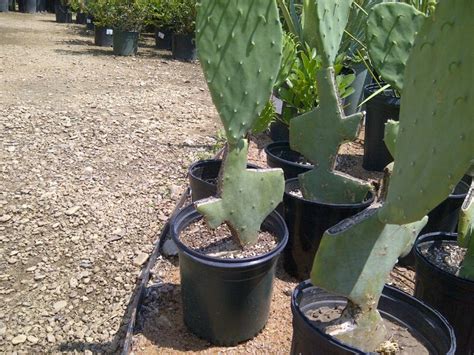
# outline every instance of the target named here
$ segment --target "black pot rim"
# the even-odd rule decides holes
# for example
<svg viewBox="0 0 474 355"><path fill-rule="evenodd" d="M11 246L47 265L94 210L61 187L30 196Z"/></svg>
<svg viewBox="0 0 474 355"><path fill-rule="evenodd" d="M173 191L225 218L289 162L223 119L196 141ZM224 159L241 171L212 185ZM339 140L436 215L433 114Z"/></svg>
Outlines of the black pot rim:
<svg viewBox="0 0 474 355"><path fill-rule="evenodd" d="M329 341L336 344L345 350L351 351L360 354L369 354L348 344L339 341L338 339L327 334L318 328L313 326L301 310L298 302L298 298L303 289L314 286L313 285L310 280L306 280L297 285L297 286L294 290L291 297L291 307L292 313L297 312L302 318L306 325L312 328L320 335ZM441 313L414 297L395 287L385 284L383 293L388 289L388 296L398 294L404 297L408 297L421 308L429 309L432 312L438 317L448 331L451 339L455 338L453 329ZM451 349L447 352L450 354L454 353L455 342L451 344ZM337 297L339 296L335 295L333 296Z"/></svg>
<svg viewBox="0 0 474 355"><path fill-rule="evenodd" d="M440 268L427 259L420 251L421 244L434 241L457 241L457 233L441 232L434 232L422 235L417 238L414 249L415 253L415 257L417 261L425 265L425 266L434 268L438 272L442 274L445 277L459 284L465 285L471 288L474 288L474 281L469 280L452 274Z"/></svg>
<svg viewBox="0 0 474 355"><path fill-rule="evenodd" d="M455 199L463 199L466 197L470 187L465 181L461 180L460 180L453 190L453 191L449 196L448 198ZM460 185L465 185L466 191L467 192L464 192L456 194L455 192L456 188Z"/></svg>
<svg viewBox="0 0 474 355"><path fill-rule="evenodd" d="M299 178L293 178L285 181L285 188L284 195L289 198L297 199L305 202L305 203L318 205L331 207L348 208L354 208L367 207L372 204L375 200L375 195L373 191L368 190L368 197L364 201L360 202L350 203L338 204L330 203L326 203L315 201L305 199L301 197L296 196L287 191L287 186L292 183L297 182L299 187Z"/></svg>
<svg viewBox="0 0 474 355"><path fill-rule="evenodd" d="M389 88L380 93L373 97L370 101L374 100L378 100L382 102L383 103L391 105L400 107L400 97L397 97L394 92L393 89ZM380 82L380 86L378 83L372 83L365 86L363 90L364 94L368 93L371 94L375 93L375 92L387 83L384 82Z"/></svg>
<svg viewBox="0 0 474 355"><path fill-rule="evenodd" d="M272 142L265 146L264 151L266 154L271 156L276 160L295 167L302 167L311 169L315 166L311 164L307 165L299 163L284 159L273 154L270 150L271 149L280 146L284 146L288 145L288 148L291 149L289 142L290 141L279 141L275 142Z"/></svg>
<svg viewBox="0 0 474 355"><path fill-rule="evenodd" d="M227 268L234 268L255 266L266 262L272 259L283 251L288 241L288 230L286 224L281 216L276 211L272 211L270 215L266 218L275 218L279 224L281 224L284 229L284 234L274 249L264 254L249 258L235 259L222 259L205 255L189 248L180 241L179 236L181 230L188 226L190 223L183 226L180 231L177 221L178 216L186 215L190 217L192 222L202 219L203 217L195 208L194 203L185 207L176 214L173 217L170 222L170 233L173 240L181 251L191 258L202 263L212 267Z"/></svg>

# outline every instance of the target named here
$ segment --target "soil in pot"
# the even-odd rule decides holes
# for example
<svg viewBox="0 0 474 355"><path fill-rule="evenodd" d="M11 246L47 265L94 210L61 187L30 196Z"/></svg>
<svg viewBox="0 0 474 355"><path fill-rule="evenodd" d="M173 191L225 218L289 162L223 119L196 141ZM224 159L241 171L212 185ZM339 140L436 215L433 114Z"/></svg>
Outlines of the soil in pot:
<svg viewBox="0 0 474 355"><path fill-rule="evenodd" d="M458 247L456 242L457 234L453 233L429 233L418 238L415 247L415 265L416 271L415 296L439 311L449 322L453 326L457 341L457 355L474 354L474 281L467 280L456 276L461 259L464 253L464 249Z"/></svg>
<svg viewBox="0 0 474 355"><path fill-rule="evenodd" d="M113 37L113 51L114 55L123 56L128 56L135 55L138 50L138 44L139 32L131 32L116 30L114 30Z"/></svg>
<svg viewBox="0 0 474 355"><path fill-rule="evenodd" d="M275 212L269 215L262 225L262 231L266 231L277 238L277 243L267 236L267 247L263 247L256 256L245 256L241 258L229 258L229 243L224 242L228 235L225 228L213 235L211 231L195 231L196 225L202 217L192 205L180 211L171 222L171 234L179 250L179 255L184 322L193 333L216 344L232 345L252 338L262 330L268 319L276 262L287 241L288 236L285 224L281 217ZM192 244L197 243L199 249L206 249L214 256L210 256L187 247L182 241L187 241ZM201 239L205 242L204 238L196 237L201 234L210 236L211 242L201 246L193 239ZM186 230L192 231L191 236L186 236ZM215 248L215 244L220 244L221 248ZM267 248L271 248L270 252L263 252ZM257 250L250 250L251 255Z"/></svg>
<svg viewBox="0 0 474 355"><path fill-rule="evenodd" d="M374 196L371 192L365 200L359 203L349 204L327 204L306 200L304 199L299 191L299 183L297 178L286 180L285 191L283 200L284 208L284 217L288 227L289 233L289 240L284 252L284 266L286 271L291 275L301 280L308 278L312 267L314 257L319 246L322 236L326 230L343 220L356 214L369 206L374 200Z"/></svg>
<svg viewBox="0 0 474 355"><path fill-rule="evenodd" d="M388 343L382 344L380 350L398 347L398 351L384 353L403 354L454 354L455 340L452 329L443 317L438 313L414 298L393 287L385 286L378 307L389 331ZM344 297L336 296L311 285L309 281L305 281L296 288L292 297L293 329L294 328L291 354L366 354L364 352L341 342L325 333L321 328L322 324L321 317L325 323L329 318L336 318L347 302Z"/></svg>
<svg viewBox="0 0 474 355"><path fill-rule="evenodd" d="M185 61L193 61L197 59L197 53L194 35L172 34L172 54L173 58L178 60Z"/></svg>
<svg viewBox="0 0 474 355"><path fill-rule="evenodd" d="M168 50L172 50L172 31L168 29L164 29L158 28L156 29L155 30L155 45L157 49Z"/></svg>
<svg viewBox="0 0 474 355"><path fill-rule="evenodd" d="M98 46L107 47L111 47L113 44L113 28L95 27L94 40L94 44Z"/></svg>
<svg viewBox="0 0 474 355"><path fill-rule="evenodd" d="M385 123L390 119L398 121L399 117L400 103L400 98L395 96L392 89L388 89L373 98L366 103L365 131L364 146L363 166L366 170L373 171L383 171L386 165L393 161L393 158L389 152L383 140L384 136ZM366 86L364 91L366 99L381 87L377 84L371 84Z"/></svg>
<svg viewBox="0 0 474 355"><path fill-rule="evenodd" d="M456 186L452 193L440 204L431 211L428 214L429 219L427 224L420 233L420 235L436 232L444 232L451 233L456 231L461 206L469 190L470 185L465 182L462 179ZM415 259L414 250L413 248L409 254L399 260L398 264L407 267L414 268L415 264Z"/></svg>
<svg viewBox="0 0 474 355"><path fill-rule="evenodd" d="M300 174L310 171L313 167L301 154L291 149L288 141L269 143L265 148L265 152L267 157L267 165L273 168L283 168L285 180L296 178Z"/></svg>
<svg viewBox="0 0 474 355"><path fill-rule="evenodd" d="M217 181L222 161L217 159L210 159L208 160L201 160L192 164L188 171L189 182L191 187L192 197L192 201L195 201L217 195ZM251 164L247 164L247 168L254 169L259 169L258 166Z"/></svg>

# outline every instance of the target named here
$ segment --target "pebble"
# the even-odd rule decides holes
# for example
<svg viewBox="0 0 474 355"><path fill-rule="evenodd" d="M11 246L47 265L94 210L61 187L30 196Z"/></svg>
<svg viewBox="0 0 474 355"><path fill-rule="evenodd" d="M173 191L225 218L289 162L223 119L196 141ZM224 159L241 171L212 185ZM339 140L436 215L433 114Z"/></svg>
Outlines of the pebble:
<svg viewBox="0 0 474 355"><path fill-rule="evenodd" d="M32 337L31 335L27 337L27 340L31 343L35 344L38 343L39 339L37 337L33 336Z"/></svg>
<svg viewBox="0 0 474 355"><path fill-rule="evenodd" d="M6 215L2 215L0 218L0 222L3 223L8 221L13 217L10 215L4 214Z"/></svg>
<svg viewBox="0 0 474 355"><path fill-rule="evenodd" d="M53 307L56 312L60 311L61 310L67 306L67 301L63 300L61 301L57 301L59 302L54 303Z"/></svg>
<svg viewBox="0 0 474 355"><path fill-rule="evenodd" d="M73 207L72 207L65 211L65 213L67 216L71 216L77 213L81 207L82 206L75 206Z"/></svg>
<svg viewBox="0 0 474 355"><path fill-rule="evenodd" d="M173 240L169 239L164 242L162 249L163 254L167 256L174 256L178 255L178 249L176 244Z"/></svg>
<svg viewBox="0 0 474 355"><path fill-rule="evenodd" d="M55 343L56 341L56 339L54 335L52 334L47 334L47 341L50 343Z"/></svg>
<svg viewBox="0 0 474 355"><path fill-rule="evenodd" d="M148 254L144 253L139 253L135 258L133 261L133 265L137 266L141 266L146 263L146 262L148 259Z"/></svg>
<svg viewBox="0 0 474 355"><path fill-rule="evenodd" d="M27 336L23 334L22 334L14 337L11 341L13 345L21 344L25 342L27 338Z"/></svg>
<svg viewBox="0 0 474 355"><path fill-rule="evenodd" d="M72 288L76 288L78 285L79 284L77 279L75 278L71 278L69 282L70 287Z"/></svg>

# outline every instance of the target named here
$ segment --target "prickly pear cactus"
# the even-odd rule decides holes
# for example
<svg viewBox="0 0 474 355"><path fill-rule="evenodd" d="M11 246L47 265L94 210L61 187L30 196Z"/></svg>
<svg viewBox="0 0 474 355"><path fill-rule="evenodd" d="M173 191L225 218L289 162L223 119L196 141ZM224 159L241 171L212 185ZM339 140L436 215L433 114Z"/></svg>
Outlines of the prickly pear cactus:
<svg viewBox="0 0 474 355"><path fill-rule="evenodd" d="M374 67L386 82L399 91L403 89L403 79L406 63L414 43L415 38L422 26L426 16L412 6L404 3L382 3L373 7L367 19L366 38L368 51Z"/></svg>
<svg viewBox="0 0 474 355"><path fill-rule="evenodd" d="M473 44L465 30L469 25L470 15L474 10L474 3L470 0L460 0L455 2L441 1L433 15L426 20L417 37L406 68L401 103L400 122L397 134L395 125L388 125L393 144L389 146L394 155L394 162L386 199L381 206L375 207L341 223L325 233L315 258L311 279L313 283L337 294L347 296L349 300L348 306L341 317L327 331L334 331L334 336L367 351L375 351L376 339L382 339L384 331L376 307L384 284L398 257L406 253L414 242L416 236L427 220L425 214L446 198L469 167L474 158L474 126L470 112L473 102L471 82L465 77L474 71L472 61L469 57ZM473 207L464 205L467 212ZM467 260L473 253L470 247ZM473 238L465 238L470 244Z"/></svg>
<svg viewBox="0 0 474 355"><path fill-rule="evenodd" d="M473 182L468 193L461 209L458 227L458 242L460 246L468 248L459 272L459 276L470 280L474 281L474 182Z"/></svg>
<svg viewBox="0 0 474 355"><path fill-rule="evenodd" d="M290 144L292 149L299 152L315 165L314 169L298 176L303 196L307 199L324 203L351 203L363 201L370 189L370 185L347 175L334 171L337 153L341 144L355 139L358 135L363 114L359 113L345 117L338 94L333 65L348 18L352 1L346 0L335 2L331 0L305 1L304 15L304 24L305 40L314 45L323 62L323 68L317 72L317 83L319 90L319 104L317 108L290 121Z"/></svg>
<svg viewBox="0 0 474 355"><path fill-rule="evenodd" d="M214 228L224 222L228 224L234 237L243 245L256 242L261 223L282 199L284 187L283 173L280 169L258 170L246 170L248 145L246 138L269 98L280 67L282 47L282 31L276 4L274 0L241 1L237 0L201 0L198 11L196 36L199 57L213 100L224 126L228 143L228 150L219 175L218 190L218 197L196 202L198 211L203 214L210 226Z"/></svg>

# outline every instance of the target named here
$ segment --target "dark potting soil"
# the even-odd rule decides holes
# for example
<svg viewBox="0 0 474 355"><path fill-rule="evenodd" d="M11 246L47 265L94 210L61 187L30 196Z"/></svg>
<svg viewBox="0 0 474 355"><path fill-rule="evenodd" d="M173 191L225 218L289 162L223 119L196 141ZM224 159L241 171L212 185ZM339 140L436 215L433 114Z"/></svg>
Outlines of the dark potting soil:
<svg viewBox="0 0 474 355"><path fill-rule="evenodd" d="M230 230L227 225L224 224L213 230L208 227L205 221L203 219L192 224L182 231L180 237L181 242L188 247L198 252L208 256L224 259L240 259L258 256L269 252L277 246L277 240L273 235L267 232L260 232L257 243L253 245L248 245L243 248L232 238Z"/></svg>
<svg viewBox="0 0 474 355"><path fill-rule="evenodd" d="M437 242L427 245L422 245L420 249L422 255L426 257L430 262L443 270L457 276L462 262L466 253L466 249L459 246L457 244L455 241L444 241L442 242Z"/></svg>
<svg viewBox="0 0 474 355"><path fill-rule="evenodd" d="M384 318L383 321L387 331L387 337L386 341L382 343L376 351L377 353L387 355L411 355L415 354L420 355L428 355L429 353L426 347L410 333L408 329L396 323ZM338 306L336 307L322 307L316 310L310 310L304 315L316 326L320 329L324 329L328 322L332 321L340 317L343 310L343 306Z"/></svg>

